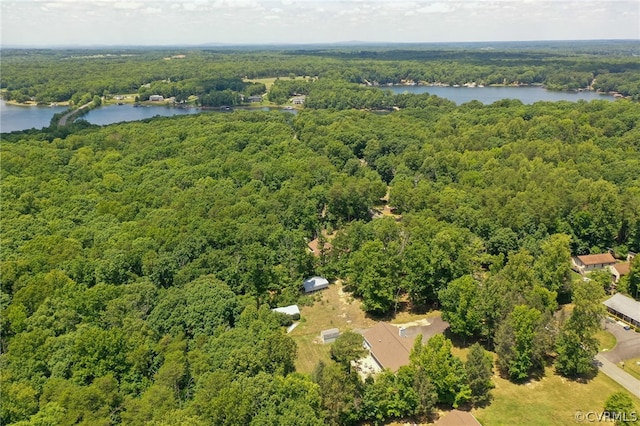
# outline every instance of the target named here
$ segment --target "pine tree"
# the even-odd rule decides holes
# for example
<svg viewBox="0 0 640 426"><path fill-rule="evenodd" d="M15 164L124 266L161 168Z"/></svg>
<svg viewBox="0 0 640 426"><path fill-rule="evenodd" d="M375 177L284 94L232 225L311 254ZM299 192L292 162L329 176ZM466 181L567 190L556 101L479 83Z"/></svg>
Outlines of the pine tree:
<svg viewBox="0 0 640 426"><path fill-rule="evenodd" d="M465 365L467 377L467 382L471 390L471 398L470 400L473 405L478 405L489 401L491 397L490 392L495 386L492 381L493 371L493 360L490 354L485 351L480 344L476 343L471 346Z"/></svg>

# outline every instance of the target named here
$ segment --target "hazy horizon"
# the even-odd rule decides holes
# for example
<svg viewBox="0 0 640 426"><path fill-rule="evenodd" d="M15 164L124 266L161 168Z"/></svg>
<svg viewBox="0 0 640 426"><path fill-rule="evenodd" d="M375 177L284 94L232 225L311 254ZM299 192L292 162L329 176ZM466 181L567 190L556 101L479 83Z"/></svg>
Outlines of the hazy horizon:
<svg viewBox="0 0 640 426"><path fill-rule="evenodd" d="M482 0L469 1L311 0L164 0L127 2L116 0L10 0L0 2L2 27L0 44L4 47L98 47L129 46L144 47L216 45L233 46L303 45L314 44L391 44L565 41L598 40L640 40L640 2L623 0L596 1Z"/></svg>

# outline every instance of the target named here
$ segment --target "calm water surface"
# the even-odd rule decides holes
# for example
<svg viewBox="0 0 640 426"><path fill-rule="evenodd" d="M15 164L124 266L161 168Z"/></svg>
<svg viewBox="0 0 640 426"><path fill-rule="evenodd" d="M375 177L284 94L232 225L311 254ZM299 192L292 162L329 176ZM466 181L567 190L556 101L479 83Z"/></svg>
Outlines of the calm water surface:
<svg viewBox="0 0 640 426"><path fill-rule="evenodd" d="M409 93L418 94L427 92L430 94L449 99L459 105L476 99L486 105L502 99L520 99L525 105L540 101L574 101L583 100L588 101L597 99L614 100L612 95L603 95L593 92L562 92L548 91L541 87L485 87L481 88L424 86L390 86L385 88L397 93ZM120 122L135 121L160 116L167 116L193 114L204 112L220 112L214 109L210 110L202 110L198 108L177 108L166 106L146 106L134 107L130 104L123 105L111 105L94 109L81 118L93 124L104 125ZM48 126L53 115L58 112L64 111L67 107L28 107L9 105L0 99L0 132L8 132L33 128L39 129ZM277 110L296 114L298 110L290 110L278 108L263 107L247 109L253 111L262 111ZM241 110L246 108L239 107L235 110Z"/></svg>
<svg viewBox="0 0 640 426"><path fill-rule="evenodd" d="M40 129L49 126L52 116L56 113L64 111L68 107L61 106L55 107L33 106L19 106L7 104L4 100L0 100L0 132L10 132L20 130L24 130L32 128Z"/></svg>
<svg viewBox="0 0 640 426"><path fill-rule="evenodd" d="M485 104L490 104L496 101L504 99L519 99L525 104L530 104L540 101L570 101L575 102L579 100L583 100L587 101L599 99L614 100L614 96L600 94L593 92L570 92L548 91L542 87L536 86L528 86L514 87L510 86L500 87L477 87L473 88L465 87L419 86L391 86L386 88L395 93L402 93L421 94L426 92L432 95L448 99L454 102L458 105L475 100L477 100Z"/></svg>
<svg viewBox="0 0 640 426"><path fill-rule="evenodd" d="M203 112L198 108L177 108L166 106L143 106L135 107L131 104L123 105L110 105L91 110L80 118L97 125L104 125L121 122L136 121L159 116L168 116L192 114Z"/></svg>

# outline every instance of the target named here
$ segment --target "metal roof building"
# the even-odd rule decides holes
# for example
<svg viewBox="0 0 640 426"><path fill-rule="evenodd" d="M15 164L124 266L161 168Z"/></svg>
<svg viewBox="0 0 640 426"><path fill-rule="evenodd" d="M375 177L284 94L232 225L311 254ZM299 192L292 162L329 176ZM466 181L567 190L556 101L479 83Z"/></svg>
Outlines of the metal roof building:
<svg viewBox="0 0 640 426"><path fill-rule="evenodd" d="M340 332L338 328L333 328L331 329L323 330L320 334L320 338L323 344L325 343L329 343L334 341L340 336Z"/></svg>
<svg viewBox="0 0 640 426"><path fill-rule="evenodd" d="M616 293L615 295L603 302L609 312L640 329L640 302L633 299L620 293Z"/></svg>
<svg viewBox="0 0 640 426"><path fill-rule="evenodd" d="M320 277L315 276L304 281L303 284L305 293L308 293L326 288L329 286L329 282L326 278Z"/></svg>
<svg viewBox="0 0 640 426"><path fill-rule="evenodd" d="M298 306L296 305L291 305L283 307L279 307L272 309L272 311L277 312L278 312L289 315L295 318L295 317L299 318L300 316L300 311Z"/></svg>

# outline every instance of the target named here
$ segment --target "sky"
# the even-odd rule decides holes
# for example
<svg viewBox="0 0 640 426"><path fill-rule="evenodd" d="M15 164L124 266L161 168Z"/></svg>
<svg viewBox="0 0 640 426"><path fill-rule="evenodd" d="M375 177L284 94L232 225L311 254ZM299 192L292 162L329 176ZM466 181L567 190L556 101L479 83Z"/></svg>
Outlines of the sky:
<svg viewBox="0 0 640 426"><path fill-rule="evenodd" d="M640 0L465 0L419 0L409 1L397 0L149 0L0 0L0 45L5 46L36 46L155 45L246 44L294 44L347 42L351 41L408 43L490 41L627 39L640 40Z"/></svg>

